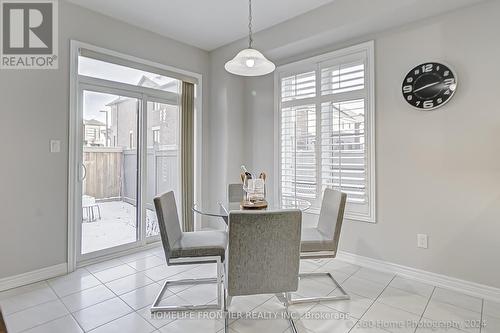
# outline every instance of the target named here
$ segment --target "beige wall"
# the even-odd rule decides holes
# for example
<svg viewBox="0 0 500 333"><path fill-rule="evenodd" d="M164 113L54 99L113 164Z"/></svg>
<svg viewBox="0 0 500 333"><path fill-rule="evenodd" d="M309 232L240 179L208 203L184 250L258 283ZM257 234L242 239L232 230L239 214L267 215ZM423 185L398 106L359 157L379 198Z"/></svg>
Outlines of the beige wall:
<svg viewBox="0 0 500 333"><path fill-rule="evenodd" d="M500 91L499 74L500 45L498 41L500 1L495 0L390 30L332 43L334 35L323 32L322 17L328 16L327 7L277 26L256 35L256 42L262 42L261 49L281 64L368 40L375 39L376 85L376 142L377 224L351 221L345 224L341 241L341 250L416 268L493 286L500 287L500 267L496 264L500 250L500 111L497 98ZM242 145L248 165L255 170L267 170L273 180L273 164L275 152L273 146L273 76L243 80L243 120L235 123L243 123L247 131ZM409 69L425 61L442 61L450 64L457 71L459 82L458 89L452 101L442 108L431 112L423 112L410 108L404 101L400 92L402 80ZM417 249L416 244L416 233L429 234L429 249ZM301 45L299 37L291 42L292 36L302 37L297 30L307 25L310 35ZM244 40L219 50L228 58L233 50L244 45ZM241 133L228 131L236 141Z"/></svg>
<svg viewBox="0 0 500 333"><path fill-rule="evenodd" d="M129 25L59 0L59 70L32 70L28 71L0 70L0 149L1 153L0 172L0 278L14 275L66 262L67 258L67 193L69 98L69 40L74 39L153 61L203 74L205 86L209 70L209 58L207 52ZM49 154L49 139L59 139L62 143L62 153ZM203 108L208 109L208 94L204 94Z"/></svg>

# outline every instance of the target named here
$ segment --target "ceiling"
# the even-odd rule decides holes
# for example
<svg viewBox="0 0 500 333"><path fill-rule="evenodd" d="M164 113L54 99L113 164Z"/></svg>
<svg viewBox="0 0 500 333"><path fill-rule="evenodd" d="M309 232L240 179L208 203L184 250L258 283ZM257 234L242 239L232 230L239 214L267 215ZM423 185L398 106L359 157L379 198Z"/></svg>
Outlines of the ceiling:
<svg viewBox="0 0 500 333"><path fill-rule="evenodd" d="M103 14L128 23L209 51L244 37L248 34L248 0L242 0L104 0L68 0L68 1ZM334 1L335 0L252 0L254 32L262 30Z"/></svg>

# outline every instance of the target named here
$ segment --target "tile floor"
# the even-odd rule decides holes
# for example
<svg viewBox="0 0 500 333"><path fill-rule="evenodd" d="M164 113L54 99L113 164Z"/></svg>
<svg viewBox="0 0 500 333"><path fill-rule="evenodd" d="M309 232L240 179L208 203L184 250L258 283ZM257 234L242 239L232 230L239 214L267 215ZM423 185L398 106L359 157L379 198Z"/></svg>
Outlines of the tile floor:
<svg viewBox="0 0 500 333"><path fill-rule="evenodd" d="M217 333L223 331L223 323L217 311L205 312L188 312L152 317L149 308L165 279L215 276L215 265L178 266L166 267L162 249L156 248L81 268L71 274L0 293L0 304L4 313L9 332L51 333L96 332L144 333L153 332ZM301 268L303 272L330 271L351 295L351 300L297 305L291 306L290 310L296 318L298 332L359 333L415 332L420 333L436 332L463 333L500 333L500 304L385 273L353 265L336 260L302 261ZM231 333L266 332L291 333L288 322L280 318L261 318L267 314L283 314L283 307L273 295L234 297L230 310L234 315L230 322ZM178 286L168 290L161 304L212 303L216 297L215 285ZM307 278L302 280L297 294L305 297L310 296L339 293L330 281L320 278ZM252 312L252 318L235 315Z"/></svg>

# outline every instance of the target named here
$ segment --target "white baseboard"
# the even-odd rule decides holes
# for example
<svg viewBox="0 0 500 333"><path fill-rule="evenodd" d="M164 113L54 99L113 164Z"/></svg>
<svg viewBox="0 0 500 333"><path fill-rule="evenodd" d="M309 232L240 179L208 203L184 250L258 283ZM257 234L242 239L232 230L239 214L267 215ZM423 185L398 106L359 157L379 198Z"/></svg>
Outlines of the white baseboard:
<svg viewBox="0 0 500 333"><path fill-rule="evenodd" d="M339 251L337 258L342 261L355 264L361 266L387 272L411 279L417 280L435 286L455 290L473 296L498 302L500 302L500 288L493 287L448 276L405 266L397 264L362 256L342 251Z"/></svg>
<svg viewBox="0 0 500 333"><path fill-rule="evenodd" d="M37 282L65 274L67 273L67 263L63 263L51 266L28 272L13 276L0 279L0 291L2 291L18 287Z"/></svg>

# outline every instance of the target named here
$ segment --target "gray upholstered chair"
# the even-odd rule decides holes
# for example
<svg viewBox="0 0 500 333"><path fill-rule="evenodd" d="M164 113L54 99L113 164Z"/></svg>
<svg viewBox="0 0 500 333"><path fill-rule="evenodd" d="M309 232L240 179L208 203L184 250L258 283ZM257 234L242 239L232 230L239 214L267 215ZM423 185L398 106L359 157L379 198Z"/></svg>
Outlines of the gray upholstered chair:
<svg viewBox="0 0 500 333"><path fill-rule="evenodd" d="M229 217L228 246L225 265L226 269L224 295L225 327L228 331L228 316L227 309L231 302L232 297L245 295L268 294L275 294L284 304L288 313L288 293L298 290L298 278L300 255L300 238L302 214L300 210L285 210L283 211L262 211L258 212L238 211L230 212ZM288 317L295 332L295 326L290 316Z"/></svg>
<svg viewBox="0 0 500 333"><path fill-rule="evenodd" d="M301 259L335 258L337 253L341 230L344 217L347 195L339 191L327 188L324 192L319 219L316 227L310 228L303 228L301 235ZM303 273L299 274L300 278L304 277L325 276L329 277L340 291L342 295L319 297L289 299L291 304L310 302L342 300L350 299L350 297L338 282L334 278L329 272L314 272L312 273Z"/></svg>
<svg viewBox="0 0 500 333"><path fill-rule="evenodd" d="M244 194L243 185L240 183L236 183L232 184L229 184L228 187L227 195L227 199L229 203L234 202L240 202L243 200Z"/></svg>
<svg viewBox="0 0 500 333"><path fill-rule="evenodd" d="M151 312L188 310L209 309L217 308L221 310L222 304L222 262L224 262L225 253L227 245L227 233L223 231L182 232L180 226L174 194L172 191L154 198L154 202L156 210L160 233L166 259L168 265L215 263L217 264L217 278L191 279L177 280L171 281L167 280L163 285L151 308ZM208 283L216 283L218 293L217 304L201 305L165 306L159 305L164 294L167 288L172 285L187 284L206 284Z"/></svg>

